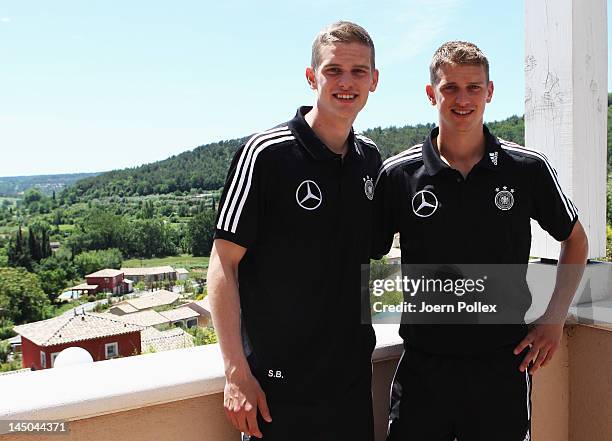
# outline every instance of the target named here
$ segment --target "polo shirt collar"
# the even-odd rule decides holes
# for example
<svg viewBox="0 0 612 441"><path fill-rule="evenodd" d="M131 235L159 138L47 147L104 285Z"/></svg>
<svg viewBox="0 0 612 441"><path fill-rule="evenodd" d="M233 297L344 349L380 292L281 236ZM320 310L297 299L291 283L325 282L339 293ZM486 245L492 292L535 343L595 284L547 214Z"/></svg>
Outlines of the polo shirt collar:
<svg viewBox="0 0 612 441"><path fill-rule="evenodd" d="M481 159L474 167L483 167L495 171L500 170L500 162L503 161L503 151L499 141L489 130L484 124L483 129L485 140L485 153ZM423 143L423 160L428 174L432 176L446 169L450 169L449 165L440 158L439 152L433 143L433 139L437 137L439 133L439 127L435 127Z"/></svg>
<svg viewBox="0 0 612 441"><path fill-rule="evenodd" d="M304 149L315 159L322 161L338 159L341 155L335 153L326 146L323 141L319 138L306 121L304 117L312 108L311 106L303 106L298 109L294 118L288 122L288 126ZM346 154L344 160L356 159L363 160L364 156L363 150L357 141L354 135L353 129L351 128L348 141L348 149Z"/></svg>

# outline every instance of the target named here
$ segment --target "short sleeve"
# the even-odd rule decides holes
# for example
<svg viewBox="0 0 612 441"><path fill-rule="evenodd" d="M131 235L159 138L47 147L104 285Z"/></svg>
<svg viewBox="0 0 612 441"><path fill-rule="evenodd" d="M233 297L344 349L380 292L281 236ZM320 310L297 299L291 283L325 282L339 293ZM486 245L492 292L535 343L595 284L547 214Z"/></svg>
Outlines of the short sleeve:
<svg viewBox="0 0 612 441"><path fill-rule="evenodd" d="M215 234L215 239L222 239L230 241L246 248L252 247L257 240L258 220L260 216L260 202L262 189L261 174L261 160L258 160L256 150L243 145L236 153L232 161L218 207Z"/></svg>
<svg viewBox="0 0 612 441"><path fill-rule="evenodd" d="M393 237L397 230L396 226L393 200L392 194L393 190L390 180L390 176L383 166L380 170L375 184L373 225L372 240L372 248L371 257L375 259L380 259L389 252L393 241Z"/></svg>
<svg viewBox="0 0 612 441"><path fill-rule="evenodd" d="M532 218L536 220L542 228L558 241L563 241L568 238L578 218L577 212L576 208L570 199L566 196L561 187L558 178L557 173L546 158L538 159L537 164L534 168L535 172L534 183L534 203L532 209Z"/></svg>

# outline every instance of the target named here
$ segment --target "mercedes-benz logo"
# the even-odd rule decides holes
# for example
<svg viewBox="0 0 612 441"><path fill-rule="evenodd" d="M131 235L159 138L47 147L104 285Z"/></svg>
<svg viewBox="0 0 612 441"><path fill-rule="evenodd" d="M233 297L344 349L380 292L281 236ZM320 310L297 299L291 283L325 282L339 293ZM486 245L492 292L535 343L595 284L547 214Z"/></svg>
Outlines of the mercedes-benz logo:
<svg viewBox="0 0 612 441"><path fill-rule="evenodd" d="M317 209L320 205L322 201L322 193L318 185L314 181L310 180L304 180L298 187L296 191L296 200L299 206L307 210L313 210Z"/></svg>
<svg viewBox="0 0 612 441"><path fill-rule="evenodd" d="M437 209L439 205L437 198L434 193L428 190L421 190L414 195L412 199L412 205L413 211L417 216L422 217L428 217L434 214Z"/></svg>

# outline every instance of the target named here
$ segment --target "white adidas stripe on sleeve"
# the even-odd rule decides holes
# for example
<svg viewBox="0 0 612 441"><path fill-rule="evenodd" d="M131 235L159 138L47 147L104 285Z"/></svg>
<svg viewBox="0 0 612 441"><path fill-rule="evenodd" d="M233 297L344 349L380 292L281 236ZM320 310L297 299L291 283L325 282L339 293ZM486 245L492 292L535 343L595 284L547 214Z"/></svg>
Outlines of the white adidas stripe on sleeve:
<svg viewBox="0 0 612 441"><path fill-rule="evenodd" d="M422 144L418 144L396 155L391 157L384 161L380 169L376 180L375 185L376 186L382 174L388 170L405 162L413 160L418 159L422 156Z"/></svg>
<svg viewBox="0 0 612 441"><path fill-rule="evenodd" d="M543 161L554 183L560 197L563 203L569 218L573 220L577 214L577 211L573 203L567 197L562 190L558 180L557 174L549 162L545 155L540 152L526 148L517 144L500 139L503 149L523 153Z"/></svg>
<svg viewBox="0 0 612 441"><path fill-rule="evenodd" d="M355 137L365 143L370 145L374 147L379 151L380 151L377 145L374 141L367 137L363 135L359 134L358 133Z"/></svg>
<svg viewBox="0 0 612 441"><path fill-rule="evenodd" d="M230 219L234 215L237 202L246 185L245 181L246 175L254 160L253 153L261 144L268 140L274 140L291 134L287 126L273 129L253 135L247 142L240 156L231 184L229 188L222 208L221 209L219 219L217 224L217 228L229 231Z"/></svg>
<svg viewBox="0 0 612 441"><path fill-rule="evenodd" d="M232 226L230 231L235 234L237 226L244 205L248 196L250 190L254 168L257 157L261 151L270 146L276 144L295 139L293 135L288 130L288 136L284 136L279 138L272 139L265 142L258 147L257 147L253 156L252 161L250 161L248 173L248 179L246 183L245 189L237 209ZM285 133L284 131L279 133Z"/></svg>

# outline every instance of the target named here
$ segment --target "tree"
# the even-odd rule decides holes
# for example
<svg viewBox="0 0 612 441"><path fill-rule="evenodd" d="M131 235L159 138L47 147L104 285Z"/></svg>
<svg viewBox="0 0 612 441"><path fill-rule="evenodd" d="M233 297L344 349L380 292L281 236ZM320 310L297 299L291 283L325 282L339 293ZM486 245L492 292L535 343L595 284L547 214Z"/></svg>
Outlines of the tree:
<svg viewBox="0 0 612 441"><path fill-rule="evenodd" d="M10 319L4 318L2 316L2 312L0 309L0 340L2 340L10 338L16 335L16 334L13 329L15 325L14 324Z"/></svg>
<svg viewBox="0 0 612 441"><path fill-rule="evenodd" d="M191 252L195 256L208 256L210 253L214 236L215 213L209 210L203 210L195 216L189 221L187 235L187 242Z"/></svg>
<svg viewBox="0 0 612 441"><path fill-rule="evenodd" d="M143 219L153 219L155 215L155 210L153 202L151 199L146 199L142 204L141 210L140 213L140 217Z"/></svg>
<svg viewBox="0 0 612 441"><path fill-rule="evenodd" d="M9 320L16 324L22 324L40 320L45 318L45 309L49 307L50 303L40 284L38 277L22 268L0 268L0 308L2 311L4 320Z"/></svg>
<svg viewBox="0 0 612 441"><path fill-rule="evenodd" d="M50 210L53 202L50 198L46 196L37 188L30 188L25 192L23 200L25 207L32 213L48 213Z"/></svg>
<svg viewBox="0 0 612 441"><path fill-rule="evenodd" d="M34 269L40 280L42 289L52 301L67 287L70 282L79 276L75 267L68 254L59 252L54 255L41 260L39 264L34 265Z"/></svg>
<svg viewBox="0 0 612 441"><path fill-rule="evenodd" d="M88 251L78 254L74 259L74 264L80 276L84 276L102 269L108 268L115 269L120 269L123 259L121 252L115 248L111 248L113 249Z"/></svg>
<svg viewBox="0 0 612 441"><path fill-rule="evenodd" d="M210 344L214 344L218 342L217 336L213 328L211 327L202 328L198 326L194 326L194 327L186 329L186 332L194 337L194 345L197 346Z"/></svg>
<svg viewBox="0 0 612 441"><path fill-rule="evenodd" d="M28 269L32 269L32 261L26 241L23 234L22 226L20 225L16 234L9 242L8 247L8 265L12 267L22 267Z"/></svg>
<svg viewBox="0 0 612 441"><path fill-rule="evenodd" d="M28 208L32 203L37 202L43 200L44 196L41 191L37 188L33 187L25 191L23 200Z"/></svg>
<svg viewBox="0 0 612 441"><path fill-rule="evenodd" d="M125 235L126 223L123 218L99 207L95 207L88 212L82 224L83 244L87 247L84 249L95 250L100 250L112 248L121 248ZM79 252L84 250L80 248Z"/></svg>
<svg viewBox="0 0 612 441"><path fill-rule="evenodd" d="M53 225L58 226L62 224L64 215L64 210L60 208L58 208L53 211Z"/></svg>
<svg viewBox="0 0 612 441"><path fill-rule="evenodd" d="M15 353L12 361L6 363L0 364L0 372L4 372L18 370L22 368L22 357L21 353Z"/></svg>
<svg viewBox="0 0 612 441"><path fill-rule="evenodd" d="M127 251L130 256L149 258L155 256L160 256L175 255L177 251L175 243L175 233L170 224L166 224L162 219L138 219L131 222L126 238Z"/></svg>
<svg viewBox="0 0 612 441"><path fill-rule="evenodd" d="M8 356L11 352L11 346L9 342L7 341L0 341L0 364L6 363L8 358Z"/></svg>
<svg viewBox="0 0 612 441"><path fill-rule="evenodd" d="M51 250L49 238L50 230L50 225L43 221L36 219L29 226L28 243L30 256L33 262L37 262L51 255Z"/></svg>
<svg viewBox="0 0 612 441"><path fill-rule="evenodd" d="M2 246L1 248L0 246L0 267L3 267L8 266L8 251L7 247Z"/></svg>

